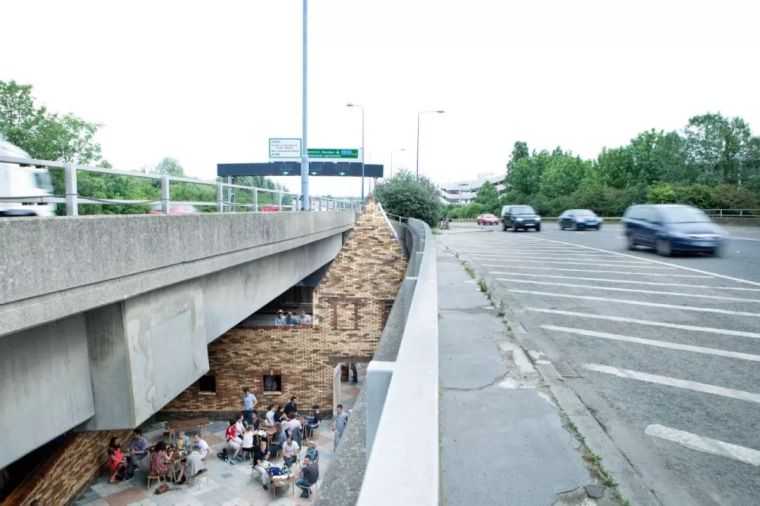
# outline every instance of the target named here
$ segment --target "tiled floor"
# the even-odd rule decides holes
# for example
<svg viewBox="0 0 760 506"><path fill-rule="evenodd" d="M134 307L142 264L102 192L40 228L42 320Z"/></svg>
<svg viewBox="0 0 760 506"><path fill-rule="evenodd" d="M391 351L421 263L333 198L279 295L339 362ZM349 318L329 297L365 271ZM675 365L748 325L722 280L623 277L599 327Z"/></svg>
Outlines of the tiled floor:
<svg viewBox="0 0 760 506"><path fill-rule="evenodd" d="M301 499L299 489L280 490L275 498L271 490L265 491L248 461L232 465L217 458L216 454L224 448L224 432L227 426L227 422L212 422L203 430L204 438L212 448L207 464L208 470L199 477L196 484L190 485L169 484L171 490L161 495L154 495L155 483L149 491L146 486L148 459L144 459L142 465L132 480L111 485L104 473L95 484L85 491L74 504L80 506L250 506L257 505L288 506L313 503L318 495L318 487L312 487L313 495L308 499ZM313 437L320 454L320 476L324 476L333 455L333 435L327 422L323 422ZM341 400L346 410L351 410L364 378L364 367L359 365L359 384L342 383ZM158 424L144 430L146 436L153 444L163 438L163 424Z"/></svg>

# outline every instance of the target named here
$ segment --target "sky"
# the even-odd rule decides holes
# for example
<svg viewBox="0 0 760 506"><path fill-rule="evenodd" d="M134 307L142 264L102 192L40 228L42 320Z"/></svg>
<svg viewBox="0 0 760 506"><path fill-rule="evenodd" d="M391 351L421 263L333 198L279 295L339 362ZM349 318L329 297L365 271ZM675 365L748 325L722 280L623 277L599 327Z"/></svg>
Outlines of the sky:
<svg viewBox="0 0 760 506"><path fill-rule="evenodd" d="M384 164L387 175L393 155L393 170L415 170L418 111L444 110L445 114L422 114L420 124L419 172L439 183L473 179L479 174L503 172L514 142L526 141L531 149L552 149L559 145L585 158L594 158L603 147L620 146L646 129L680 130L693 115L719 111L726 116L741 116L760 133L760 66L756 65L760 46L760 3L752 0L529 0L313 0L309 3L308 142L310 148L361 148L361 110L345 107L349 101L364 106L366 162ZM56 112L69 112L102 125L97 137L106 159L119 169L134 170L155 166L164 156L178 159L189 176L214 179L218 162L267 162L269 137L301 137L301 0L154 1L2 0L3 46L0 55L0 80L31 84L38 102ZM359 179L311 178L311 194L359 195ZM299 177L275 178L296 192L300 187Z"/></svg>

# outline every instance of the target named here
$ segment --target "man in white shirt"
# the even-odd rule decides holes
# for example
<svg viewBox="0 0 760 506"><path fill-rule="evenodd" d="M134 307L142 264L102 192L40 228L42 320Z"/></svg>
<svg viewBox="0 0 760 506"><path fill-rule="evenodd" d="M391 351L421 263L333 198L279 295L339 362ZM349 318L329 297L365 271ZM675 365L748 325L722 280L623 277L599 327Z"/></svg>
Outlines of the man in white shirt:
<svg viewBox="0 0 760 506"><path fill-rule="evenodd" d="M266 420L266 424L269 426L274 426L275 424L275 420L274 418L275 414L275 410L274 405L269 405L265 416Z"/></svg>
<svg viewBox="0 0 760 506"><path fill-rule="evenodd" d="M282 452L284 460L284 465L289 467L296 462L300 448L298 444L293 440L291 436L288 436L286 441L282 448Z"/></svg>

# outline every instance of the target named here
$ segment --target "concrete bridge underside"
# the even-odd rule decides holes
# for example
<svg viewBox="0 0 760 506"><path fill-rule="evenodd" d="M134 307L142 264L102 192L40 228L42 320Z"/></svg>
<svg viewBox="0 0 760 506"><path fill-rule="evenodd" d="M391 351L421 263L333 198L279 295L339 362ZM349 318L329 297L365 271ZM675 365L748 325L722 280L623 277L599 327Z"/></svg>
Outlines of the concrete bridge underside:
<svg viewBox="0 0 760 506"><path fill-rule="evenodd" d="M206 214L182 216L109 216L22 220L0 219L0 426L5 442L0 448L0 468L72 428L109 429L136 427L208 371L207 344L336 256L342 246L344 233L353 227L355 216L350 212L325 213Z"/></svg>

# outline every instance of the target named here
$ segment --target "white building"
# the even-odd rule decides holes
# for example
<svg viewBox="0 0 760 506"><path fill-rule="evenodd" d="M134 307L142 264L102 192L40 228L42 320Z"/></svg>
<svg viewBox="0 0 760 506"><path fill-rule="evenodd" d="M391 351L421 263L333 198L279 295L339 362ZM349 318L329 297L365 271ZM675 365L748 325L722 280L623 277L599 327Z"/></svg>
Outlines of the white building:
<svg viewBox="0 0 760 506"><path fill-rule="evenodd" d="M461 205L466 204L474 200L480 187L487 181L492 183L500 194L506 192L506 175L483 174L479 174L475 180L463 181L439 185L439 190L442 201L447 204L456 204Z"/></svg>

